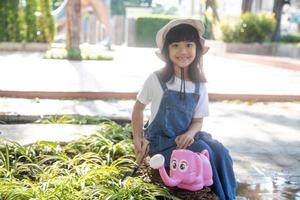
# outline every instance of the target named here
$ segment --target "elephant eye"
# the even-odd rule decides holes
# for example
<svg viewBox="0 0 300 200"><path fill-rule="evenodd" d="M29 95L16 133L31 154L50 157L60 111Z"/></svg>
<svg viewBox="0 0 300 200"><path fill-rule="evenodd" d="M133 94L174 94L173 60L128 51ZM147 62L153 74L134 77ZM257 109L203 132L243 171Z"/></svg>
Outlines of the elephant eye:
<svg viewBox="0 0 300 200"><path fill-rule="evenodd" d="M172 170L176 170L177 166L177 161L175 159L171 161L171 168Z"/></svg>
<svg viewBox="0 0 300 200"><path fill-rule="evenodd" d="M180 161L179 165L179 169L182 173L183 172L187 171L188 167L188 165L186 161L185 160L181 160L183 161Z"/></svg>

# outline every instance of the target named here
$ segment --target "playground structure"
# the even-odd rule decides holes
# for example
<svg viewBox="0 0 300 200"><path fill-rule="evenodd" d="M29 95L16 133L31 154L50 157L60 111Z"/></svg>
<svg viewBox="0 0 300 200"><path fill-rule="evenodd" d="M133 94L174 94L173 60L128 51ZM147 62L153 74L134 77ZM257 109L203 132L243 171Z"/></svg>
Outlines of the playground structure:
<svg viewBox="0 0 300 200"><path fill-rule="evenodd" d="M101 0L81 0L82 23L81 27L81 43L96 44L100 42L106 45L110 46L112 37L112 28L110 22L110 18L109 9L107 5ZM52 12L52 14L56 20L57 26L57 34L56 41L65 41L66 30L67 6L68 0L64 0L60 6Z"/></svg>

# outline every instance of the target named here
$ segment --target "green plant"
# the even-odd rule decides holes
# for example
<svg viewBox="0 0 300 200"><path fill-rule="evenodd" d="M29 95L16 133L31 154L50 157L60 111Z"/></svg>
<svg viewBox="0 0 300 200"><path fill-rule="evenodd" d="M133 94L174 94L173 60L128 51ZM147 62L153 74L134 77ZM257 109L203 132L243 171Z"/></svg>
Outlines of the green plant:
<svg viewBox="0 0 300 200"><path fill-rule="evenodd" d="M34 0L28 0L24 1L16 0L1 0L0 3L0 41L17 42L25 41L32 42L49 42L53 41L54 36L55 32L55 27L54 20L51 14L51 0L44 0L40 1Z"/></svg>
<svg viewBox="0 0 300 200"><path fill-rule="evenodd" d="M283 35L280 40L280 42L287 43L300 43L300 34L289 34L287 35Z"/></svg>
<svg viewBox="0 0 300 200"><path fill-rule="evenodd" d="M82 59L87 60L113 60L113 57L111 52L109 51L105 51L96 49L88 48L81 48L81 55Z"/></svg>
<svg viewBox="0 0 300 200"><path fill-rule="evenodd" d="M147 46L154 47L155 45L155 36L158 30L166 24L171 20L176 18L174 16L160 15L149 15L151 16L138 17L136 21L136 36L137 46Z"/></svg>
<svg viewBox="0 0 300 200"><path fill-rule="evenodd" d="M37 10L37 4L36 0L28 0L26 1L25 14L26 32L26 41L31 42L32 42L36 41L37 33L37 19L35 13Z"/></svg>
<svg viewBox="0 0 300 200"><path fill-rule="evenodd" d="M21 33L20 26L19 7L19 0L11 0L7 1L6 9L8 9L7 22L7 26L4 30L8 32L7 37L8 37L7 40L10 41L17 42L21 41L20 31Z"/></svg>
<svg viewBox="0 0 300 200"><path fill-rule="evenodd" d="M8 20L8 12L7 5L9 0L1 0L0 3L0 20L1 18L0 23L0 41L7 41L8 39L8 33L7 29L8 23L7 18Z"/></svg>
<svg viewBox="0 0 300 200"><path fill-rule="evenodd" d="M55 33L55 25L53 16L51 14L52 5L50 0L40 0L38 6L38 8L39 14L37 19L38 23L38 36L37 41L42 42L46 42L50 43L53 41Z"/></svg>
<svg viewBox="0 0 300 200"><path fill-rule="evenodd" d="M222 20L221 25L222 35L223 33L222 39L226 42L240 42L244 43L259 42L269 41L272 33L275 27L275 20L273 16L265 14L261 14L255 15L251 13L245 13L235 22L231 23L227 20Z"/></svg>
<svg viewBox="0 0 300 200"><path fill-rule="evenodd" d="M224 20L224 18L221 22L222 39L225 42L234 42L235 39L234 34L234 29L233 25L229 23L229 20Z"/></svg>
<svg viewBox="0 0 300 200"><path fill-rule="evenodd" d="M148 16L138 17L136 21L136 38L137 46L151 47L155 47L156 46L155 39L157 31L170 21L179 17L175 16L167 15L150 15ZM192 18L198 19L202 21L206 29L204 34L202 35L206 38L212 38L212 25L209 19L205 18L193 17Z"/></svg>
<svg viewBox="0 0 300 200"><path fill-rule="evenodd" d="M66 115L58 116L60 115L56 115L54 116L50 116L44 117L36 121L35 122L35 123L46 124L99 124L103 122L107 121L111 122L111 120L107 118L102 117L86 116L70 116Z"/></svg>
<svg viewBox="0 0 300 200"><path fill-rule="evenodd" d="M82 59L81 54L81 50L77 48L69 48L71 49L67 49L67 58L71 60L80 60Z"/></svg>
<svg viewBox="0 0 300 200"><path fill-rule="evenodd" d="M125 177L126 173L132 170L135 165L131 140L127 140L128 136L125 132L123 140L121 138L122 130L126 132L132 128L126 127L120 127L112 122L105 122L105 124L100 124L101 132L91 136L81 138L66 144L62 143L43 141L28 145L22 146L17 143L7 140L0 141L0 198L5 200L12 199L24 200L33 199L47 200L52 199L68 200L73 199L91 200L104 199L155 199L160 196L164 199L178 199L170 194L166 189L160 186L145 182L140 178ZM107 137L112 134L118 137Z"/></svg>
<svg viewBox="0 0 300 200"><path fill-rule="evenodd" d="M0 147L0 165L2 165L0 169L0 175L7 178L18 178L25 179L23 178L35 179L37 178L37 174L41 173L42 170L37 164L33 163L33 161L30 155L30 151L29 151L24 147L20 145L17 143L6 140L4 140L2 145Z"/></svg>
<svg viewBox="0 0 300 200"><path fill-rule="evenodd" d="M67 50L62 48L52 48L45 53L44 58L49 59L63 59L82 60L113 60L113 56L111 52L110 51L96 50L86 48L76 49L71 49Z"/></svg>
<svg viewBox="0 0 300 200"><path fill-rule="evenodd" d="M119 182L119 186L118 184L117 187L113 188L114 190L110 187L104 189L102 195L104 200L105 199L126 199L153 200L158 199L155 197L161 197L169 199L177 199L176 197L172 197L172 195L166 190L165 189L149 183L145 183L144 181L139 178L133 178L129 177L124 180L126 181Z"/></svg>

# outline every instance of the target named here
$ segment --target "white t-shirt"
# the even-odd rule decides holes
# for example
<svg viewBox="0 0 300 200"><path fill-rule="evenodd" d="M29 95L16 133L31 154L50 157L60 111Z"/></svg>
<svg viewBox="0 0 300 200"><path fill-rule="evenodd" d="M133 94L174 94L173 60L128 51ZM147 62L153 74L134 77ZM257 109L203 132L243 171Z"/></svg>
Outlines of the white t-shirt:
<svg viewBox="0 0 300 200"><path fill-rule="evenodd" d="M151 123L155 117L158 111L159 107L163 94L163 90L158 79L157 75L153 72L146 80L141 91L139 92L137 96L137 100L146 105L150 103L151 103L151 108L150 106L151 112L150 120L149 122ZM194 112L193 118L200 118L205 117L209 115L208 100L208 95L206 87L204 83L200 83L200 98ZM180 91L181 79L177 77L175 77L174 81L170 80L167 84L168 89L178 91ZM194 93L195 89L195 83L194 83L190 81L185 81L185 87L186 93Z"/></svg>

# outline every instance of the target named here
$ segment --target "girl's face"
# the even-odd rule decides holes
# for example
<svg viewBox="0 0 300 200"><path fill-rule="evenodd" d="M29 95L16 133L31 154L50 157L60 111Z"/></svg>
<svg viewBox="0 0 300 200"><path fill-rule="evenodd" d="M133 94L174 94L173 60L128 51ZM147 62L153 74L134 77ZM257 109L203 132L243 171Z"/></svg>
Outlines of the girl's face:
<svg viewBox="0 0 300 200"><path fill-rule="evenodd" d="M179 42L175 42L171 43L168 47L169 55L169 57L173 64L175 68L183 68L187 69L189 65L193 62L196 56L196 43L194 42L185 41L181 41Z"/></svg>

